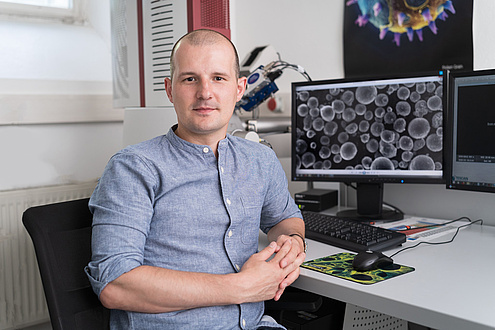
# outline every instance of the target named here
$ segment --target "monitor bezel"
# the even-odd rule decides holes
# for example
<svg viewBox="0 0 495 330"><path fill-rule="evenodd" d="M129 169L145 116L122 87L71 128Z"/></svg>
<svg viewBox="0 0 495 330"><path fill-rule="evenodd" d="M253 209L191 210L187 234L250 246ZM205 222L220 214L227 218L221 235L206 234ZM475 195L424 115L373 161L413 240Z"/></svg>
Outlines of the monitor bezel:
<svg viewBox="0 0 495 330"><path fill-rule="evenodd" d="M296 158L295 143L297 138L296 125L297 116L296 115L297 108L296 101L296 88L303 86L346 83L380 80L406 79L413 78L431 77L433 76L442 78L443 93L445 92L445 78L442 71L437 71L433 72L423 72L406 74L402 74L383 76L369 76L345 78L293 82L291 88L291 124L292 128L291 139L291 175L292 181L307 182L342 182L347 184L356 183L375 183L379 184L388 183L410 183L433 184L445 184L445 144L443 144L442 157L442 173L441 177L435 176L417 176L379 175L350 175L344 174L340 175L319 177L317 176L300 176L296 175ZM443 127L445 127L445 104L443 104ZM444 102L444 94L441 101Z"/></svg>
<svg viewBox="0 0 495 330"><path fill-rule="evenodd" d="M454 143L455 118L454 109L454 93L456 78L477 77L495 75L495 69L483 69L485 70L465 71L446 71L444 82L444 110L446 122L446 130L444 130L444 175L447 189L480 192L486 192L495 193L495 186L491 187L474 185L458 184L453 179L453 168L455 160Z"/></svg>

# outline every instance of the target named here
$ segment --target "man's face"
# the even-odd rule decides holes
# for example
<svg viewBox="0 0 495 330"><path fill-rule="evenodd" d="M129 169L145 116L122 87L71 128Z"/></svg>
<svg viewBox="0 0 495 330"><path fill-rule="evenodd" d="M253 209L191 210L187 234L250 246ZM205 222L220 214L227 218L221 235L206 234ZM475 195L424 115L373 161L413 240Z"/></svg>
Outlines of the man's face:
<svg viewBox="0 0 495 330"><path fill-rule="evenodd" d="M186 42L181 44L174 55L175 69L172 81L165 79L165 85L168 97L174 105L178 120L178 134L183 138L195 138L206 135L223 138L227 131L228 123L232 115L236 102L241 99L245 89L246 78L237 79L234 68L235 57L231 45L223 40L211 45L191 45Z"/></svg>

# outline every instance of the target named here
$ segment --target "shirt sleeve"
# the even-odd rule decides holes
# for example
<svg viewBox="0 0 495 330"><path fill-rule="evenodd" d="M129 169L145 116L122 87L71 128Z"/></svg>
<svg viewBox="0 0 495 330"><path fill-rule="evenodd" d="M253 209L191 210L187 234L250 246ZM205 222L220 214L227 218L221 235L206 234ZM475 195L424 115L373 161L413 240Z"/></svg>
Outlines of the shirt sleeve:
<svg viewBox="0 0 495 330"><path fill-rule="evenodd" d="M154 191L156 176L146 162L138 156L130 152L121 152L113 157L107 165L89 202L89 207L93 215L92 238L92 258L85 270L95 292L99 296L106 285L125 273L143 264L144 248L153 212Z"/></svg>
<svg viewBox="0 0 495 330"><path fill-rule="evenodd" d="M275 225L283 220L294 217L302 218L301 212L295 203L288 189L288 183L287 178L280 162L273 151L274 150L269 150L269 155L265 157L265 162L270 165L266 170L266 179L269 182L262 211L260 228L265 234Z"/></svg>

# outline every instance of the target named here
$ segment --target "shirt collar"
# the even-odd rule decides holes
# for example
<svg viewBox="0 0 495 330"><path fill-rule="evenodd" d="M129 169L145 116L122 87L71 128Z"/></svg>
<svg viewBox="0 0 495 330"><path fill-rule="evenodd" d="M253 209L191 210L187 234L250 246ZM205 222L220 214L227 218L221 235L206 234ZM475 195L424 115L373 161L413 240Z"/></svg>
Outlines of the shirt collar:
<svg viewBox="0 0 495 330"><path fill-rule="evenodd" d="M191 152L199 152L203 153L203 148L207 147L211 149L208 145L201 145L192 143L182 139L175 134L175 131L178 125L176 124L171 127L165 136L169 141L173 145L178 148L188 150ZM228 141L232 138L228 133L226 137L219 142L218 149L219 151L223 150L228 144Z"/></svg>

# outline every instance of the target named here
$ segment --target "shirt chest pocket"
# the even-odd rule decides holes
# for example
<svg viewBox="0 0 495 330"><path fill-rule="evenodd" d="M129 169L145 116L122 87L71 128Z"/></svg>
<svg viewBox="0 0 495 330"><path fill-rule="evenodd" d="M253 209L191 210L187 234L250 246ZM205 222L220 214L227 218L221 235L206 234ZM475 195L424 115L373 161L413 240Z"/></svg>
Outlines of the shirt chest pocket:
<svg viewBox="0 0 495 330"><path fill-rule="evenodd" d="M242 210L243 215L242 224L241 223L242 233L241 238L243 243L247 244L251 244L256 243L257 246L259 234L260 220L263 203L263 200L257 196L242 196L241 200L243 211Z"/></svg>

